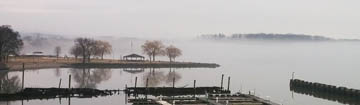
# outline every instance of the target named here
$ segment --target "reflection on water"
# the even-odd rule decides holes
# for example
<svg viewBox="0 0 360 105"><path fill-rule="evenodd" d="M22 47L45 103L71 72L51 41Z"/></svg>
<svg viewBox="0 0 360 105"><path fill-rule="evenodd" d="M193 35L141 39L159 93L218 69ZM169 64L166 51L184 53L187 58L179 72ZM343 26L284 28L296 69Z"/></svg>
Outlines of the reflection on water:
<svg viewBox="0 0 360 105"><path fill-rule="evenodd" d="M0 72L0 93L14 93L20 90L21 87L20 82L20 78L17 76L9 76L8 72L9 73L10 72L5 71L7 72Z"/></svg>
<svg viewBox="0 0 360 105"><path fill-rule="evenodd" d="M171 67L168 73L166 75L164 71L158 71L154 69L156 68L153 68L149 70L149 72L144 73L142 79L143 79L143 83L145 87L146 81L147 78L148 80L148 86L150 87L154 87L158 86L163 83L164 83L169 86L171 86L173 81L173 78L175 78L175 84L181 79L181 75L176 72L171 70Z"/></svg>
<svg viewBox="0 0 360 105"><path fill-rule="evenodd" d="M343 94L339 94L334 92L323 91L314 89L313 88L299 87L291 86L290 84L290 90L293 92L306 95L312 96L318 98L325 99L327 100L336 102L344 104L355 105L360 105L360 97L355 96L351 96Z"/></svg>
<svg viewBox="0 0 360 105"><path fill-rule="evenodd" d="M166 76L166 81L165 81L167 85L172 85L173 81L174 77L175 79L175 83L176 83L181 79L181 75L179 74L174 70L172 71L170 67L170 70L168 74Z"/></svg>
<svg viewBox="0 0 360 105"><path fill-rule="evenodd" d="M9 102L0 102L0 105L11 105L11 103Z"/></svg>
<svg viewBox="0 0 360 105"><path fill-rule="evenodd" d="M102 82L110 79L112 71L108 69L92 69L86 68L78 69L72 68L71 72L71 76L72 74L74 80L77 84L74 86L77 88L96 88L98 84Z"/></svg>
<svg viewBox="0 0 360 105"><path fill-rule="evenodd" d="M54 70L55 74L56 77L60 77L61 75L61 73L60 68L55 68L55 72Z"/></svg>
<svg viewBox="0 0 360 105"><path fill-rule="evenodd" d="M141 73L144 72L145 68L124 68L123 71L133 74Z"/></svg>

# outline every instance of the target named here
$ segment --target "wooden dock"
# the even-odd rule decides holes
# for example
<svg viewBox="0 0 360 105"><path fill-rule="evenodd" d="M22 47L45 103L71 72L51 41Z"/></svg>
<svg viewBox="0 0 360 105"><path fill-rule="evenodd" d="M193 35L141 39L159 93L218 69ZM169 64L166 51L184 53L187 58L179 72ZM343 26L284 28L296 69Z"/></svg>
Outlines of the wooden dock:
<svg viewBox="0 0 360 105"><path fill-rule="evenodd" d="M128 102L134 105L148 104L157 105L167 105L175 103L176 104L183 104L204 105L280 105L269 100L266 100L256 96L244 94L237 93L231 95L231 91L221 89L220 87L207 87L185 88L162 87L129 87L131 88L126 88L125 92L127 93L130 98L128 98ZM151 95L155 97L148 98L147 95ZM193 94L196 93L196 95ZM146 96L145 97L140 96Z"/></svg>
<svg viewBox="0 0 360 105"><path fill-rule="evenodd" d="M167 105L175 103L175 104L184 105L182 104L191 105L281 105L267 100L265 100L255 96L243 94L235 94L231 95L227 94L223 94L221 95L213 95L196 97L191 97L187 96L183 97L162 97L160 98L158 97L150 99L140 98L132 98L128 99L128 102L133 104L131 105L142 105L146 104L157 105Z"/></svg>
<svg viewBox="0 0 360 105"><path fill-rule="evenodd" d="M194 87L196 88L188 87L130 87L125 89L125 93L126 93L129 95L146 95L161 96L159 95L166 96L170 96L189 95L203 95L207 93L211 94L220 93L218 94L223 94L230 93L230 91L228 90L223 90L219 87Z"/></svg>

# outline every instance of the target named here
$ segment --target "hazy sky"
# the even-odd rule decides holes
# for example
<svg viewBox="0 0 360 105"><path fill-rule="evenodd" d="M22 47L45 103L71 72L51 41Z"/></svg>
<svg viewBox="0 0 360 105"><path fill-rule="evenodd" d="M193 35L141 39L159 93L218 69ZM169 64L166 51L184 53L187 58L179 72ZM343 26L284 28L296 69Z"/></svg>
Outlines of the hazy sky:
<svg viewBox="0 0 360 105"><path fill-rule="evenodd" d="M223 33L227 34L236 33L286 33L309 34L322 35L331 37L354 38L360 38L360 0L0 0L0 24L8 24L13 26L13 28L21 32L35 32L59 34L74 35L90 35L107 36L111 35L122 36L145 37L155 36L158 37L175 37L179 36L186 37L194 37L201 34L212 33Z"/></svg>

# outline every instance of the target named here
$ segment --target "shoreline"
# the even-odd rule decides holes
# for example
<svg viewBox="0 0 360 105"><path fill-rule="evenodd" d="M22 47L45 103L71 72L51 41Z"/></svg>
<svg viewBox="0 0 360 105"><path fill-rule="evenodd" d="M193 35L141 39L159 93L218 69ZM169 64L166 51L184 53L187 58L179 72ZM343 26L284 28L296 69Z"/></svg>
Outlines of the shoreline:
<svg viewBox="0 0 360 105"><path fill-rule="evenodd" d="M215 63L204 63L186 62L153 62L155 63L149 62L129 62L125 63L87 63L85 64L81 63L77 63L69 64L62 67L66 67L83 68L215 68L220 67L220 65Z"/></svg>
<svg viewBox="0 0 360 105"><path fill-rule="evenodd" d="M163 61L159 62L130 62L108 63L98 62L84 63L86 64L80 63L69 63L49 62L33 62L29 63L16 62L5 64L6 65L8 69L4 69L0 70L0 71L4 70L13 71L20 71L24 69L27 70L33 70L51 68L215 68L220 67L220 65L215 63L206 63L186 62L166 62ZM23 69L23 65L24 63L24 67Z"/></svg>

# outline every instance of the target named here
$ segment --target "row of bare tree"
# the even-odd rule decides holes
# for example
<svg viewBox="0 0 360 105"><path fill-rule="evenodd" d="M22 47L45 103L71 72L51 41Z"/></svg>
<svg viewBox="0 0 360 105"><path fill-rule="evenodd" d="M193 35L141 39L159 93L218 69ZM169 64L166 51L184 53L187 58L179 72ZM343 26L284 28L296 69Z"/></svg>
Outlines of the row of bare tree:
<svg viewBox="0 0 360 105"><path fill-rule="evenodd" d="M101 57L102 60L105 54L111 54L112 50L112 47L108 42L99 40L95 40L88 38L78 38L76 39L75 40L75 45L71 48L70 53L70 54L74 55L76 59L80 56L83 58L82 61L83 63L90 62L90 58L93 57Z"/></svg>
<svg viewBox="0 0 360 105"><path fill-rule="evenodd" d="M170 62L175 61L175 58L182 55L182 51L178 48L172 45L166 47L161 41L154 40L156 41L147 41L141 46L144 54L148 55L150 61L155 61L155 57L158 56L167 56L169 58Z"/></svg>
<svg viewBox="0 0 360 105"><path fill-rule="evenodd" d="M85 63L90 62L90 58L93 57L101 57L102 60L105 54L111 54L112 50L112 47L108 42L99 40L95 40L88 38L78 38L76 39L75 40L75 45L71 48L70 53L71 54L75 56L75 60L79 57L83 57L82 62ZM172 45L166 47L161 41L154 40L156 41L147 41L141 46L144 54L148 55L150 61L155 61L155 57L158 56L166 56L169 58L170 62L175 61L175 58L182 55L182 51L178 48ZM56 47L55 51L58 55L58 53L60 49Z"/></svg>

